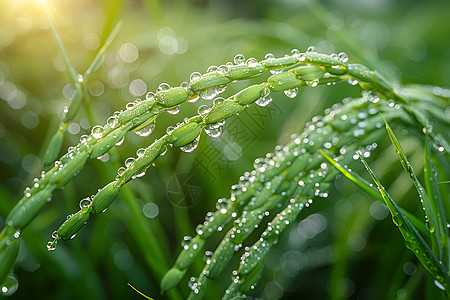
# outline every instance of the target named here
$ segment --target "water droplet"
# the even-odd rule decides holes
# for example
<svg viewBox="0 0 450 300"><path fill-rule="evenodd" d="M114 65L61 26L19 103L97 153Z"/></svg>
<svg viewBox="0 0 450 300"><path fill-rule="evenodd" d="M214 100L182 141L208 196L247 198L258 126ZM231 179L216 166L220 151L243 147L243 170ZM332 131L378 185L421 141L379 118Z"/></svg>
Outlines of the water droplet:
<svg viewBox="0 0 450 300"><path fill-rule="evenodd" d="M269 94L268 96L262 97L261 97L257 100L254 102L258 105L262 107L263 107L267 106L271 101L272 103L272 98Z"/></svg>
<svg viewBox="0 0 450 300"><path fill-rule="evenodd" d="M117 172L119 176L123 176L121 175L127 170L123 167L120 167Z"/></svg>
<svg viewBox="0 0 450 300"><path fill-rule="evenodd" d="M24 191L24 195L29 198L31 195L30 191L30 187L26 187Z"/></svg>
<svg viewBox="0 0 450 300"><path fill-rule="evenodd" d="M79 202L79 205L80 209L87 208L91 205L91 199L88 197L87 197L83 199Z"/></svg>
<svg viewBox="0 0 450 300"><path fill-rule="evenodd" d="M234 64L239 65L244 64L245 60L245 59L244 55L240 54L237 54L234 58Z"/></svg>
<svg viewBox="0 0 450 300"><path fill-rule="evenodd" d="M135 105L135 103L131 102L130 102L126 104L126 108L127 110L131 110Z"/></svg>
<svg viewBox="0 0 450 300"><path fill-rule="evenodd" d="M203 258L206 263L206 264L210 264L212 256L213 256L213 252L211 251L205 251Z"/></svg>
<svg viewBox="0 0 450 300"><path fill-rule="evenodd" d="M217 128L223 126L224 126L225 122L225 120L221 120L215 123L210 124L208 125L212 128Z"/></svg>
<svg viewBox="0 0 450 300"><path fill-rule="evenodd" d="M96 139L100 139L102 136L103 131L103 127L99 125L97 125L93 127L91 131L91 135Z"/></svg>
<svg viewBox="0 0 450 300"><path fill-rule="evenodd" d="M184 152L188 152L187 153L193 152L197 147L199 142L199 137L198 137L191 142L179 148Z"/></svg>
<svg viewBox="0 0 450 300"><path fill-rule="evenodd" d="M190 97L187 101L191 103L194 103L199 100L200 97L198 95L194 95Z"/></svg>
<svg viewBox="0 0 450 300"><path fill-rule="evenodd" d="M291 98L291 99L296 97L298 93L298 88L292 88L294 89L289 89L284 91L284 93L287 97Z"/></svg>
<svg viewBox="0 0 450 300"><path fill-rule="evenodd" d="M246 62L246 64L250 67L255 67L258 62L256 58L249 58Z"/></svg>
<svg viewBox="0 0 450 300"><path fill-rule="evenodd" d="M180 110L180 106L179 105L166 110L168 113L173 115L178 114Z"/></svg>
<svg viewBox="0 0 450 300"><path fill-rule="evenodd" d="M223 127L222 126L218 126L218 127L212 125L208 125L208 126L204 128L205 133L209 135L208 136L215 138L220 137L223 131Z"/></svg>
<svg viewBox="0 0 450 300"><path fill-rule="evenodd" d="M298 58L300 54L300 51L299 50L294 48L294 49L291 50L292 57L293 56Z"/></svg>
<svg viewBox="0 0 450 300"><path fill-rule="evenodd" d="M123 144L125 137L123 137L120 141L115 144L115 146L121 146Z"/></svg>
<svg viewBox="0 0 450 300"><path fill-rule="evenodd" d="M207 100L211 100L215 98L219 93L219 89L217 87L213 87L206 90L199 92L199 96L204 99Z"/></svg>
<svg viewBox="0 0 450 300"><path fill-rule="evenodd" d="M0 295L7 296L9 296L13 294L18 288L18 281L15 275L13 274L9 274L4 280L1 286L1 293Z"/></svg>
<svg viewBox="0 0 450 300"><path fill-rule="evenodd" d="M117 126L118 121L116 117L112 116L108 118L107 121L107 125L112 128L115 128L116 124Z"/></svg>
<svg viewBox="0 0 450 300"><path fill-rule="evenodd" d="M154 93L152 92L147 92L146 95L146 100L153 100L154 98Z"/></svg>
<svg viewBox="0 0 450 300"><path fill-rule="evenodd" d="M78 82L81 83L84 81L84 78L82 74L78 74L77 77Z"/></svg>
<svg viewBox="0 0 450 300"><path fill-rule="evenodd" d="M400 218L398 217L400 216L394 215L392 217L393 222L398 226L402 226L402 222Z"/></svg>
<svg viewBox="0 0 450 300"><path fill-rule="evenodd" d="M49 241L46 246L46 247L48 251L52 251L55 250L59 239L60 239L57 233L57 231L54 231L51 236L53 239L53 241ZM68 217L70 217L69 215Z"/></svg>
<svg viewBox="0 0 450 300"><path fill-rule="evenodd" d="M311 54L317 53L317 48L314 46L310 46L309 48L308 46L306 53Z"/></svg>
<svg viewBox="0 0 450 300"><path fill-rule="evenodd" d="M219 104L224 102L225 100L225 99L221 97L218 97L213 100L213 105L215 106L219 105Z"/></svg>
<svg viewBox="0 0 450 300"><path fill-rule="evenodd" d="M144 171L140 173L133 176L132 175L132 179L134 179L142 177L146 174L146 171Z"/></svg>
<svg viewBox="0 0 450 300"><path fill-rule="evenodd" d="M354 85L358 84L359 80L358 82L358 79L351 77L350 76L347 80L348 83L352 85Z"/></svg>
<svg viewBox="0 0 450 300"><path fill-rule="evenodd" d="M270 95L270 89L267 87L265 87L261 90L260 95L262 97L266 97Z"/></svg>
<svg viewBox="0 0 450 300"><path fill-rule="evenodd" d="M216 204L216 209L219 211L223 209L225 209L226 211L228 203L228 199L226 198L221 198L219 199L218 200Z"/></svg>
<svg viewBox="0 0 450 300"><path fill-rule="evenodd" d="M330 54L330 57L334 59L339 60L339 55L335 53L331 53L333 54Z"/></svg>
<svg viewBox="0 0 450 300"><path fill-rule="evenodd" d="M189 247L189 243L191 242L192 238L191 236L184 236L182 242L181 240L181 245L184 250L187 250Z"/></svg>
<svg viewBox="0 0 450 300"><path fill-rule="evenodd" d="M156 92L160 92L167 91L170 89L170 85L166 83L161 83L158 87L156 91Z"/></svg>
<svg viewBox="0 0 450 300"><path fill-rule="evenodd" d="M227 75L229 71L229 67L226 65L222 65L218 67L217 72L218 74L223 75Z"/></svg>
<svg viewBox="0 0 450 300"><path fill-rule="evenodd" d="M188 285L191 290L195 290L197 287L198 286L197 281L195 277L191 277L188 283Z"/></svg>
<svg viewBox="0 0 450 300"><path fill-rule="evenodd" d="M196 228L196 230L197 234L201 236L202 234L203 236L204 231L204 227L206 227L202 224L199 224Z"/></svg>
<svg viewBox="0 0 450 300"><path fill-rule="evenodd" d="M211 110L211 108L206 105L203 105L197 108L199 109L197 111L200 116L202 116L210 112Z"/></svg>
<svg viewBox="0 0 450 300"><path fill-rule="evenodd" d="M339 60L343 63L344 63L348 62L349 58L348 60L348 56L345 52L341 52L338 54Z"/></svg>
<svg viewBox="0 0 450 300"><path fill-rule="evenodd" d="M142 157L145 153L146 150L143 148L139 148L141 149L138 149L136 153L138 157Z"/></svg>
<svg viewBox="0 0 450 300"><path fill-rule="evenodd" d="M274 59L275 59L275 55L271 53L267 53L264 58L267 60Z"/></svg>
<svg viewBox="0 0 450 300"><path fill-rule="evenodd" d="M434 284L440 289L444 291L445 291L445 287L439 282L440 281L434 280Z"/></svg>
<svg viewBox="0 0 450 300"><path fill-rule="evenodd" d="M125 162L125 167L128 168L134 163L135 159L132 157L128 158L127 158Z"/></svg>
<svg viewBox="0 0 450 300"><path fill-rule="evenodd" d="M311 81L307 81L305 82L308 86L312 87L316 87L318 85L319 81L320 80L316 79Z"/></svg>
<svg viewBox="0 0 450 300"><path fill-rule="evenodd" d="M191 83L196 81L200 79L202 77L201 73L197 72L193 72L190 76L190 81Z"/></svg>
<svg viewBox="0 0 450 300"><path fill-rule="evenodd" d="M89 138L87 135L82 135L80 138L80 143L82 143L82 144L87 142Z"/></svg>
<svg viewBox="0 0 450 300"><path fill-rule="evenodd" d="M206 71L207 73L214 72L218 69L218 67L214 65L213 65L209 67L208 67Z"/></svg>
<svg viewBox="0 0 450 300"><path fill-rule="evenodd" d="M168 128L167 126L166 132L169 136L173 131L175 128L176 127L170 126Z"/></svg>
<svg viewBox="0 0 450 300"><path fill-rule="evenodd" d="M146 137L150 135L153 131L155 127L155 123L153 122L148 125L134 132L137 135L141 137Z"/></svg>

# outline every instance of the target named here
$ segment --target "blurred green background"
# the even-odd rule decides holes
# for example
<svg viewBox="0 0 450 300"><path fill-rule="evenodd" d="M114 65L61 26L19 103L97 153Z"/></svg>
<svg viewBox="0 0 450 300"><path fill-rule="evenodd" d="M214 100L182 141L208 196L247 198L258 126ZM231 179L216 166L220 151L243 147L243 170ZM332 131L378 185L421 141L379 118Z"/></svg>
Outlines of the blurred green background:
<svg viewBox="0 0 450 300"><path fill-rule="evenodd" d="M176 87L195 71L204 73L209 66L225 64L238 53L261 60L268 51L282 57L296 47L302 51L312 44L325 53L346 51L351 61L361 63L379 71L395 82L450 86L450 1L390 1L386 0L302 1L289 0L237 1L202 0L192 1L66 1L1 0L0 16L0 229L8 212L42 169L41 161L46 145L59 124L62 111L74 96L74 90L51 32L42 4L48 5L76 71L81 73L85 71L99 47L119 20L123 21L122 29L105 54L103 66L91 76L88 88L91 98L69 126L63 149L73 145L96 124L103 124L114 111L124 109L126 103L153 91L164 82ZM203 134L199 146L192 154L171 149L141 178L130 183L107 212L93 217L74 241L60 242L55 252L48 252L45 246L52 233L67 216L78 209L78 202L115 178L117 168L140 147L144 147L163 134L168 126L196 113L197 107L208 102L204 100L182 106L179 115L163 114L157 119L155 132L147 139L128 133L123 144L102 161L91 160L77 177L62 190L54 193L53 200L22 234L21 251L14 271L19 287L10 299L141 299L126 282L155 299L179 299L187 296L189 275L183 280L178 290L160 296L159 279L175 261L183 235L194 235L196 225L202 222L206 213L214 209L217 198L229 197L229 190L243 172L252 170L252 160L274 150L275 145L286 143L293 132L300 132L307 121L344 97L360 95L360 88L341 83L337 87L304 88L295 99L288 99L282 93L274 95L274 101L266 108L252 107L238 117L228 120L225 134L217 140ZM425 272L404 244L382 205L375 202L343 178L337 178L329 198L316 201L280 240L268 257L262 279L251 295L267 299L424 299ZM392 196L411 211L420 212L417 198L406 175L402 173L392 148L384 151L387 143L372 154L370 163L386 183ZM416 169L423 169L422 144L406 131L399 130L403 145ZM175 177L191 178L197 192L190 203L177 203ZM231 271L237 267L239 253L223 276L208 286L208 299L217 299L229 284ZM242 82L229 87L222 97L228 97L250 83ZM203 263L200 257L187 274L198 274ZM220 234L205 245L212 251L220 240ZM363 166L355 162L351 169L361 170Z"/></svg>

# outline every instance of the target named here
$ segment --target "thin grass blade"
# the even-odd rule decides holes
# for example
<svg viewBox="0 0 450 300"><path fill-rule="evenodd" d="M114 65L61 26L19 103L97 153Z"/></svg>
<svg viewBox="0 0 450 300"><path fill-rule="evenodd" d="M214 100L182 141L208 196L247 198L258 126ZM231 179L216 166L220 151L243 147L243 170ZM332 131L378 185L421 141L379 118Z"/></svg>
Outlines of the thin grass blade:
<svg viewBox="0 0 450 300"><path fill-rule="evenodd" d="M416 229L387 192L384 187L379 181L374 173L362 156L359 153L360 159L371 176L383 198L392 216L393 221L397 226L404 238L406 246L413 252L427 271L433 276L435 285L446 292L447 296L450 296L450 277L443 265L433 253L428 245Z"/></svg>
<svg viewBox="0 0 450 300"><path fill-rule="evenodd" d="M428 198L433 209L437 223L436 231L438 235L439 239L439 243L442 248L440 259L447 268L449 268L450 254L448 244L449 240L448 239L446 224L447 224L446 210L439 187L437 182L436 169L433 162L431 154L432 149L430 143L429 135L427 129L425 140L425 165L424 172L425 184L427 192Z"/></svg>
<svg viewBox="0 0 450 300"><path fill-rule="evenodd" d="M73 85L76 86L78 85L78 75L73 66L63 42L61 37L56 27L56 25L53 16L45 5L43 5L44 7L50 22L50 26L56 42L59 50L62 56L63 60L68 72Z"/></svg>
<svg viewBox="0 0 450 300"><path fill-rule="evenodd" d="M334 167L339 171L346 177L356 185L373 197L379 201L384 203L383 197L372 188L372 187L366 180L356 173L350 173L347 169L343 167L321 149L319 149L319 153ZM426 228L423 222L415 216L407 211L401 207L402 212L406 215L413 225L423 234L427 234L430 232Z"/></svg>
<svg viewBox="0 0 450 300"><path fill-rule="evenodd" d="M138 290L132 285L129 283L126 284L130 287L136 292L143 297L150 300L154 300L155 299L151 298Z"/></svg>
<svg viewBox="0 0 450 300"><path fill-rule="evenodd" d="M90 75L92 72L96 72L101 65L103 61L101 58L106 50L110 45L117 35L120 30L123 23L122 21L119 21L115 26L110 33L102 46L98 51L87 69L85 73L86 76Z"/></svg>
<svg viewBox="0 0 450 300"><path fill-rule="evenodd" d="M440 257L444 256L443 255L443 248L440 242L439 229L433 208L425 190L417 178L413 169L400 145L392 130L386 120L384 119L387 131L389 136L400 159L401 164L413 182L416 189L419 195L425 214L425 223L428 228L430 235L432 243L432 248L434 253Z"/></svg>

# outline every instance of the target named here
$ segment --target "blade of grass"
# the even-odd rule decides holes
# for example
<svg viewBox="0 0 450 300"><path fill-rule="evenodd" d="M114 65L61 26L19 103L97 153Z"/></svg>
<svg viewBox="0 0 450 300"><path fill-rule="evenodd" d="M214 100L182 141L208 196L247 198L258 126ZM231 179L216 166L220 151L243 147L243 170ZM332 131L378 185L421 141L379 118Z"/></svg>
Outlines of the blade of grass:
<svg viewBox="0 0 450 300"><path fill-rule="evenodd" d="M119 21L114 27L106 39L103 45L102 46L98 51L87 69L85 73L85 79L87 79L89 75L93 72L97 71L98 69L101 65L103 61L101 59L103 55L106 50L110 45L117 35L120 30L123 23L122 21Z"/></svg>
<svg viewBox="0 0 450 300"><path fill-rule="evenodd" d="M439 228L435 217L435 213L425 190L417 178L413 169L393 132L386 120L383 117L386 127L389 136L399 157L402 166L409 176L413 182L416 189L419 195L425 214L425 223L428 229L431 236L432 246L433 252L441 258L442 258L443 254L443 248L442 243L440 243Z"/></svg>
<svg viewBox="0 0 450 300"><path fill-rule="evenodd" d="M55 161L59 154L62 147L65 132L68 125L68 121L74 117L78 110L82 100L82 89L81 85L82 79L76 72L70 59L61 37L58 31L53 17L47 5L43 4L44 11L46 12L55 41L62 57L72 83L76 90L76 94L69 107L63 116L63 119L59 127L47 146L43 159L43 164L46 166L50 165Z"/></svg>
<svg viewBox="0 0 450 300"><path fill-rule="evenodd" d="M77 88L78 82L78 75L73 66L70 59L61 37L56 27L56 25L53 16L46 5L43 5L44 9L45 10L50 22L50 26L56 42L59 50L62 56L63 60L68 72L73 85Z"/></svg>
<svg viewBox="0 0 450 300"><path fill-rule="evenodd" d="M384 187L379 181L374 173L362 156L361 153L358 153L362 162L375 183L392 216L393 221L397 226L405 240L406 247L413 251L416 256L424 267L434 277L436 286L444 291L450 297L450 292L449 288L450 284L450 277L445 268L435 255L433 253L428 245L416 229L387 192Z"/></svg>
<svg viewBox="0 0 450 300"><path fill-rule="evenodd" d="M143 297L150 300L154 300L155 299L151 298L138 290L132 285L129 283L126 284L130 287L136 292Z"/></svg>
<svg viewBox="0 0 450 300"><path fill-rule="evenodd" d="M442 252L440 258L444 265L449 269L450 254L448 246L448 239L447 230L446 226L447 222L445 206L440 191L437 181L436 174L435 175L436 170L431 156L431 147L427 129L425 139L425 165L424 172L425 184L427 192L428 198L435 214L435 218L437 221L437 226L436 230L439 237L440 244L442 248Z"/></svg>
<svg viewBox="0 0 450 300"><path fill-rule="evenodd" d="M103 31L101 37L100 42L101 40L101 44L106 40L112 30L112 29L123 14L123 8L125 4L125 0L112 0L108 1L104 1L102 10L104 11L105 23Z"/></svg>
<svg viewBox="0 0 450 300"><path fill-rule="evenodd" d="M356 173L351 173L332 158L321 149L319 149L319 153L334 167L339 171L346 177L355 184L370 195L379 201L384 203L383 197L372 188L372 187L366 180ZM406 215L413 225L423 234L427 234L430 232L426 228L422 221L409 212L402 208L401 207L402 212Z"/></svg>

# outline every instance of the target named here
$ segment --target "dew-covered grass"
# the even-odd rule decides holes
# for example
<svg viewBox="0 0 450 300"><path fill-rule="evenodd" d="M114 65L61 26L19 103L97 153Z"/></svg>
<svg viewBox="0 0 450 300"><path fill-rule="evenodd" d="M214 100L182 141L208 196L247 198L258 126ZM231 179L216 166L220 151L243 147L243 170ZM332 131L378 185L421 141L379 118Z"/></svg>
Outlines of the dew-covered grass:
<svg viewBox="0 0 450 300"><path fill-rule="evenodd" d="M142 298L144 294L153 299L239 299L243 297L270 299L444 299L449 296L449 154L450 85L446 19L447 2L336 3L272 1L142 2L51 2L26 0L21 2L5 1L0 16L5 29L0 36L0 98L4 99L0 122L0 161L2 170L0 190L0 293L11 298L104 299Z"/></svg>

